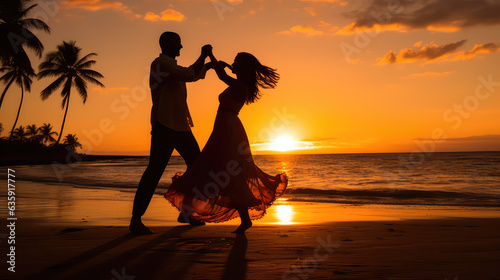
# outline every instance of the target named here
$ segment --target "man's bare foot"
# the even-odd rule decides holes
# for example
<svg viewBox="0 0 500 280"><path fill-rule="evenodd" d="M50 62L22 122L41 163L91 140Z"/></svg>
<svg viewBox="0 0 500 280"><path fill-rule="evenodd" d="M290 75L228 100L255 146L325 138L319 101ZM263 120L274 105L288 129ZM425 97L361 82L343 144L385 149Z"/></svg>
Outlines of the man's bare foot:
<svg viewBox="0 0 500 280"><path fill-rule="evenodd" d="M234 231L232 233L240 234L244 234L246 230L250 228L252 226L252 222L250 221L246 222L243 223L242 221L242 224Z"/></svg>
<svg viewBox="0 0 500 280"><path fill-rule="evenodd" d="M143 224L140 217L132 217L129 227L129 230L133 233L139 235L146 235L153 234L153 232L147 227Z"/></svg>

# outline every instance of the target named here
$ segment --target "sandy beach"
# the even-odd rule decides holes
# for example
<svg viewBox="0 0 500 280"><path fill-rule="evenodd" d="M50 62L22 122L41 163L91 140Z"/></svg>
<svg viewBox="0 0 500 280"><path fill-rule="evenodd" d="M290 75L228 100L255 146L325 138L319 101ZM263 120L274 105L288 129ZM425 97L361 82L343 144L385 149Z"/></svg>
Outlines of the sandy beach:
<svg viewBox="0 0 500 280"><path fill-rule="evenodd" d="M127 228L133 193L101 188L91 189L20 181L17 187L16 255L15 272L10 272L6 261L2 262L1 279L500 279L500 214L495 210L428 209L407 207L347 206L319 203L292 202L284 200L277 201L262 220L257 220L245 236L232 234L239 221L195 227L176 224L175 219L177 212L160 196L155 196L144 218L145 223L156 233L148 236L135 236L129 233ZM3 226L1 239L3 260L9 254L6 239L8 235ZM2 217L6 217L6 212L2 210Z"/></svg>

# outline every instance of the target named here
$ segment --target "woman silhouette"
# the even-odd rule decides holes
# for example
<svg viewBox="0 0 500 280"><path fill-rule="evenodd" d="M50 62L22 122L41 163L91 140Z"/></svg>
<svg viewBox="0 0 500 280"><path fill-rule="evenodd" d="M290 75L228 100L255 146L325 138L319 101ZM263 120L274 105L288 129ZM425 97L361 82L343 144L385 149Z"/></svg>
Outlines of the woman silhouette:
<svg viewBox="0 0 500 280"><path fill-rule="evenodd" d="M211 51L209 55L211 61L210 66L214 68L220 80L227 84L228 88L219 95L219 106L213 130L202 152L185 174L174 181L165 196L173 205L179 209L186 219L190 218L203 222L224 222L240 216L242 224L232 233L243 233L252 226L252 220L261 218L276 198L282 195L287 185L287 178L285 174L269 175L260 170L254 163L250 149L249 142L244 128L237 115L243 106L257 101L261 95L259 88L275 88L279 76L275 70L263 65L252 55L248 53L239 53L235 58L232 66L222 61L218 62ZM226 67L232 70L237 79L230 77L225 71Z"/></svg>

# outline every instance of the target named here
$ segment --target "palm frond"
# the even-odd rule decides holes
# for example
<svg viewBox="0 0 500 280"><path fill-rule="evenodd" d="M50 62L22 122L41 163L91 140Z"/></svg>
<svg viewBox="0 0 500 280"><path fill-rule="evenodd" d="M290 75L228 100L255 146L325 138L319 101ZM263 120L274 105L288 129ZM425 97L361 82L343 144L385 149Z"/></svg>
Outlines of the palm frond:
<svg viewBox="0 0 500 280"><path fill-rule="evenodd" d="M39 70L45 70L62 68L62 65L53 61L43 61L39 66Z"/></svg>
<svg viewBox="0 0 500 280"><path fill-rule="evenodd" d="M57 51L52 51L47 54L46 55L45 59L39 67L40 69L45 68L52 68L50 67L57 68L63 68L67 65L61 53Z"/></svg>
<svg viewBox="0 0 500 280"><path fill-rule="evenodd" d="M80 76L85 80L95 84L101 87L106 87L101 82L94 78L89 76L84 75Z"/></svg>
<svg viewBox="0 0 500 280"><path fill-rule="evenodd" d="M9 72L5 74L1 77L0 76L0 81L4 81L6 83L12 79L12 77L16 76L14 71L11 72Z"/></svg>
<svg viewBox="0 0 500 280"><path fill-rule="evenodd" d="M77 63L78 64L74 67L80 70L86 70L84 69L89 68L97 62L94 60L90 60L79 64Z"/></svg>
<svg viewBox="0 0 500 280"><path fill-rule="evenodd" d="M44 47L43 46L43 45L37 37L29 30L25 28L23 28L23 33L27 39L26 46L28 48L36 52L36 53L38 57L42 57Z"/></svg>
<svg viewBox="0 0 500 280"><path fill-rule="evenodd" d="M64 74L64 72L58 69L55 70L51 69L46 69L48 70L43 70L38 73L37 76L39 80L46 77L56 77L60 76Z"/></svg>
<svg viewBox="0 0 500 280"><path fill-rule="evenodd" d="M86 69L80 69L79 71L82 75L91 77L96 78L104 78L104 76L100 73L94 70Z"/></svg>
<svg viewBox="0 0 500 280"><path fill-rule="evenodd" d="M11 66L4 66L0 68L0 72L10 71L14 68Z"/></svg>
<svg viewBox="0 0 500 280"><path fill-rule="evenodd" d="M86 55L78 61L75 65L76 68L82 67L80 65L84 63L88 60L93 56L97 56L97 53L91 53Z"/></svg>
<svg viewBox="0 0 500 280"><path fill-rule="evenodd" d="M79 76L76 76L75 79L75 86L79 94L82 98L83 100L84 105L85 103L88 95L87 92L87 85L85 81Z"/></svg>
<svg viewBox="0 0 500 280"><path fill-rule="evenodd" d="M50 51L52 52L48 52L46 55L45 61L52 61L56 58L55 57L59 56L59 52L57 51Z"/></svg>
<svg viewBox="0 0 500 280"><path fill-rule="evenodd" d="M55 90L59 88L66 78L67 77L61 76L53 82L43 90L42 89L41 96L42 100L46 100Z"/></svg>
<svg viewBox="0 0 500 280"><path fill-rule="evenodd" d="M31 85L33 81L32 80L28 75L24 75L22 78L22 84L24 84L24 86L27 92L30 92L31 90Z"/></svg>
<svg viewBox="0 0 500 280"><path fill-rule="evenodd" d="M31 28L39 30L42 30L48 33L50 33L51 30L49 26L44 22L38 19L30 18L29 19L25 19L19 20L19 23L25 27L27 28Z"/></svg>
<svg viewBox="0 0 500 280"><path fill-rule="evenodd" d="M21 11L18 16L20 17L18 18L21 18L27 16L27 15L31 10L37 6L38 6L38 4L34 4L29 7ZM24 1L19 1L22 7L23 5L24 7Z"/></svg>

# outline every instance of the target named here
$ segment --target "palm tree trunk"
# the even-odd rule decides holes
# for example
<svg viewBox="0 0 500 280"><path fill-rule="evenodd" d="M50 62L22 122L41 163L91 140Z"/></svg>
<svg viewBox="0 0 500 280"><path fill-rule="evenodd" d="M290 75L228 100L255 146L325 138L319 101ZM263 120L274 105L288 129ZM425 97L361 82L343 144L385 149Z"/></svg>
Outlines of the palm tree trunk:
<svg viewBox="0 0 500 280"><path fill-rule="evenodd" d="M10 133L9 140L10 141L13 135L14 130L18 120L20 113L21 108L22 106L24 94L24 88L22 84L21 85L21 99L17 114L17 116L11 131Z"/></svg>
<svg viewBox="0 0 500 280"><path fill-rule="evenodd" d="M1 107L1 106L3 102L5 95L8 89L14 81L15 79L15 75L9 82L3 92L0 99L0 109Z"/></svg>
<svg viewBox="0 0 500 280"><path fill-rule="evenodd" d="M64 127L67 114L68 110L70 97L70 93L68 91L68 96L66 106L66 108L64 116L62 125L60 133L58 138L57 141L54 146L58 144L59 144L63 131Z"/></svg>

